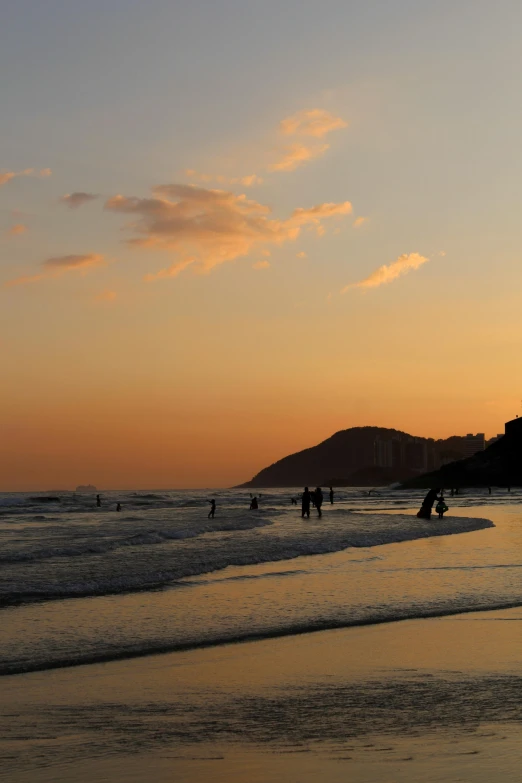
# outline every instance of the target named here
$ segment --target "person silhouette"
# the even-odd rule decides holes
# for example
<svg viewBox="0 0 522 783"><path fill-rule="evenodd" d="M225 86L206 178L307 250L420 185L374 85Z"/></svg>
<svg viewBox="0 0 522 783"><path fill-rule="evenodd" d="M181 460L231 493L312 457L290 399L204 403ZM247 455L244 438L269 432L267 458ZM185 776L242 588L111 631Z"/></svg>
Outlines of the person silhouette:
<svg viewBox="0 0 522 783"><path fill-rule="evenodd" d="M209 502L211 506L209 511L208 518L214 518L216 507L216 503L215 499L211 499L211 500L206 501Z"/></svg>
<svg viewBox="0 0 522 783"><path fill-rule="evenodd" d="M97 507L101 507L101 499L99 494L97 494L96 499L96 503Z"/></svg>
<svg viewBox="0 0 522 783"><path fill-rule="evenodd" d="M292 497L291 500L291 504L293 505L297 505L297 499L294 497Z"/></svg>
<svg viewBox="0 0 522 783"><path fill-rule="evenodd" d="M436 511L438 514L439 519L443 519L444 512L445 513L448 509L443 495L441 492L441 494L437 499Z"/></svg>
<svg viewBox="0 0 522 783"><path fill-rule="evenodd" d="M256 496L254 496L251 501L250 504L250 510L254 510L258 509L258 500Z"/></svg>
<svg viewBox="0 0 522 783"><path fill-rule="evenodd" d="M431 519L431 514L433 505L438 498L439 493L443 493L443 489L439 488L431 489L426 495L422 503L421 508L417 514L418 518L429 520Z"/></svg>
<svg viewBox="0 0 522 783"><path fill-rule="evenodd" d="M301 498L302 502L302 516L304 519L305 515L310 518L310 510L311 494L309 491L308 487L305 487Z"/></svg>
<svg viewBox="0 0 522 783"><path fill-rule="evenodd" d="M333 504L334 502L334 492L333 487L330 487L329 490L329 496L330 504Z"/></svg>
<svg viewBox="0 0 522 783"><path fill-rule="evenodd" d="M119 501L117 504L116 510L117 512L121 512L121 504Z"/></svg>
<svg viewBox="0 0 522 783"><path fill-rule="evenodd" d="M317 487L314 493L315 502L315 506L317 510L319 518L320 517L322 517L322 513L321 508L323 501L323 495L321 487Z"/></svg>

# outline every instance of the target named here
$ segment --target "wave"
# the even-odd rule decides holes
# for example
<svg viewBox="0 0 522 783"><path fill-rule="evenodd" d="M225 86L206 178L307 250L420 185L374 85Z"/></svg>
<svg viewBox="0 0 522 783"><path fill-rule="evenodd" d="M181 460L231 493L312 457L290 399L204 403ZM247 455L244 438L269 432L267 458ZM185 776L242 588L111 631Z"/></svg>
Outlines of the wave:
<svg viewBox="0 0 522 783"><path fill-rule="evenodd" d="M318 526L307 522L289 531L281 528L271 530L270 535L261 535L254 529L270 525L272 520L258 517L240 517L233 520L219 522L218 533L241 531L241 535L208 541L201 534L210 526L201 522L196 537L192 528L185 528L188 538L194 539L194 545L177 552L158 547L153 559L149 561L139 553L139 558L98 563L98 571L89 563L85 569L86 578L81 578L82 571L76 563L66 564L64 575L58 580L54 568L35 581L31 575L15 573L12 581L3 584L0 590L0 607L34 602L152 590L169 587L185 578L220 571L231 566L248 566L294 559L299 557L329 554L349 548L364 548L437 536L443 536L481 530L495 526L490 520L467 517L447 517L435 524L421 524L415 516L376 514L372 516L349 514L343 527L336 517L329 523L324 519ZM169 541L181 536L179 531L159 533L141 533L126 540L127 551L144 543L162 543L162 535L170 536ZM121 547L123 542L103 541L105 555L112 548ZM116 577L114 569L121 564L122 568ZM80 554L93 554L91 544L87 551Z"/></svg>
<svg viewBox="0 0 522 783"><path fill-rule="evenodd" d="M27 551L15 551L0 556L0 563L17 563L30 562L58 558L80 557L103 554L128 547L150 546L195 538L211 533L228 532L253 529L273 524L270 519L254 517L248 519L230 520L211 520L172 530L151 530L141 531L128 537L118 538L107 537L98 541L83 542L75 546L56 546ZM137 517L124 517L122 523L133 521L144 521ZM43 521L42 517L33 517L34 520Z"/></svg>
<svg viewBox="0 0 522 783"><path fill-rule="evenodd" d="M347 619L332 619L311 621L259 629L230 633L202 639L161 643L151 642L137 646L84 653L78 653L68 657L41 659L33 661L1 661L0 666L0 676L11 676L31 672L95 664L205 648L299 635L357 627L373 626L417 619L441 618L459 614L469 614L486 611L503 610L522 606L522 598L518 600L483 602L472 605L457 602L447 607L430 607L420 608L414 605L387 614L385 609L379 613L351 620Z"/></svg>

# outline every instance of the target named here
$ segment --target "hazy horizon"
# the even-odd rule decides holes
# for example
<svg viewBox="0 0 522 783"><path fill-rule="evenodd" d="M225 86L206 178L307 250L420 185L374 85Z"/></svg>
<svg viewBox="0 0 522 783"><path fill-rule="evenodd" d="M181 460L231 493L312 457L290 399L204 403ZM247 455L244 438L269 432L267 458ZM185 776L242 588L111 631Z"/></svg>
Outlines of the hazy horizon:
<svg viewBox="0 0 522 783"><path fill-rule="evenodd" d="M262 465L246 478L242 478L229 485L203 485L182 486L175 483L162 486L143 485L120 486L105 486L94 483L88 480L78 481L74 485L64 486L55 485L51 487L27 487L15 489L0 489L3 493L16 492L42 492L75 491L78 486L94 486L97 491L104 492L132 491L137 492L185 491L218 490L232 489L238 487L254 478L259 472L284 458L299 452L286 452L269 463ZM316 446L339 433L333 433L322 441L305 446L304 450ZM441 439L410 433L404 433L412 437L431 439L436 441ZM447 437L464 437L464 434L458 435L454 434ZM364 427L373 427L376 425L360 425ZM495 433L500 436L505 433ZM380 428L384 429L395 429L393 428Z"/></svg>

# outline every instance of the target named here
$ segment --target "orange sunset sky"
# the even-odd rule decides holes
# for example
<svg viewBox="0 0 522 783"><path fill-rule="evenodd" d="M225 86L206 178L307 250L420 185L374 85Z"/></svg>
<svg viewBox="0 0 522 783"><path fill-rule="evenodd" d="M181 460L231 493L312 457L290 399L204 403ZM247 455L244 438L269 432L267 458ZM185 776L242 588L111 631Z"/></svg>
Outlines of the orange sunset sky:
<svg viewBox="0 0 522 783"><path fill-rule="evenodd" d="M267 464L352 426L376 425L434 438L480 431L491 437L521 410L522 372L518 359L522 343L521 98L520 4L512 2L338 2L222 0L181 4L159 0L37 4L24 0L0 12L0 66L6 75L0 119L0 491L69 488L88 482L102 488L163 488L225 486L245 481Z"/></svg>

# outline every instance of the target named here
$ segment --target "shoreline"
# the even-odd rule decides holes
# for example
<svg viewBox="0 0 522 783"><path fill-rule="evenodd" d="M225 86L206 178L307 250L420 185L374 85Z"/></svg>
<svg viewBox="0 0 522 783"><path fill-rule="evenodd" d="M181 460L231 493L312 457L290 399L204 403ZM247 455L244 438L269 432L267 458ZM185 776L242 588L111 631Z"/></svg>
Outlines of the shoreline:
<svg viewBox="0 0 522 783"><path fill-rule="evenodd" d="M123 652L118 654L93 656L87 660L69 661L58 661L48 664L37 665L33 667L8 670L2 670L0 664L0 678L21 676L58 670L78 668L142 659L150 657L174 655L180 653L234 646L266 641L311 635L331 631L348 630L354 628L376 627L411 621L444 619L464 615L506 611L522 607L522 596L519 600L492 606L482 605L461 609L436 610L396 617L367 620L356 620L352 622L329 623L322 625L280 629L264 633L246 633L243 637L227 638L154 648L142 651Z"/></svg>
<svg viewBox="0 0 522 783"><path fill-rule="evenodd" d="M385 625L347 628L292 638L268 639L237 645L188 651L80 668L34 673L5 680L5 718L0 741L0 758L7 758L11 783L67 783L72 777L82 783L107 775L116 783L154 778L159 783L177 779L191 783L246 779L257 783L286 773L291 781L308 780L308 766L334 780L349 778L357 781L422 780L428 771L430 780L491 781L491 764L507 765L501 781L518 781L520 754L516 752L522 709L520 702L519 650L522 637L522 610L499 610L395 623Z"/></svg>
<svg viewBox="0 0 522 783"><path fill-rule="evenodd" d="M459 612L474 612L518 606L520 602L501 598L473 604L465 595L459 599L446 594L434 605L411 602L381 605L371 601L353 608L344 605L341 612L333 613L326 606L311 613L296 612L290 619L286 610L286 600L280 600L276 615L245 624L238 615L237 621L229 622L225 611L222 624L210 621L200 610L210 600L206 576L220 591L226 590L227 600L242 601L247 612L249 600L264 602L267 577L286 584L287 597L291 591L299 603L299 589L325 590L324 578L315 581L314 571L333 567L332 578L338 580L332 590L347 589L341 571L356 579L360 568L371 561L398 557L402 568L407 563L408 551L422 560L422 552L436 541L452 540L452 545L463 549L461 533L478 534L496 528L491 520L471 516L447 517L443 526L438 522L417 524L416 518L410 514L404 530L404 514L380 514L379 525L385 522L391 529L391 541L378 543L379 530L372 532L374 544L370 546L353 546L331 552L302 554L287 560L288 570L271 572L274 565L286 561L274 560L243 566L232 565L189 578L172 589L135 591L26 604L11 608L11 617L21 629L40 624L48 627L47 638L52 651L50 656L43 643L31 658L13 635L13 652L0 663L0 676L12 677L34 672L92 665L192 650L241 644L257 640L292 637L336 629L387 624L411 619L449 616ZM93 618L87 627L90 633L99 624L98 637L102 638L113 622L128 627L145 607L157 617L157 627L169 623L169 633L162 638L155 629L145 630L141 637L128 632L120 639L118 647L105 645L97 649L92 647L91 636L85 636L85 644L79 639L75 649L58 649L54 640L59 635L71 636L71 625L86 612ZM184 633L182 605L190 612L200 612L199 622ZM319 535L325 535L324 527L315 526ZM314 589L307 580L313 578ZM373 520L365 514L370 526Z"/></svg>

